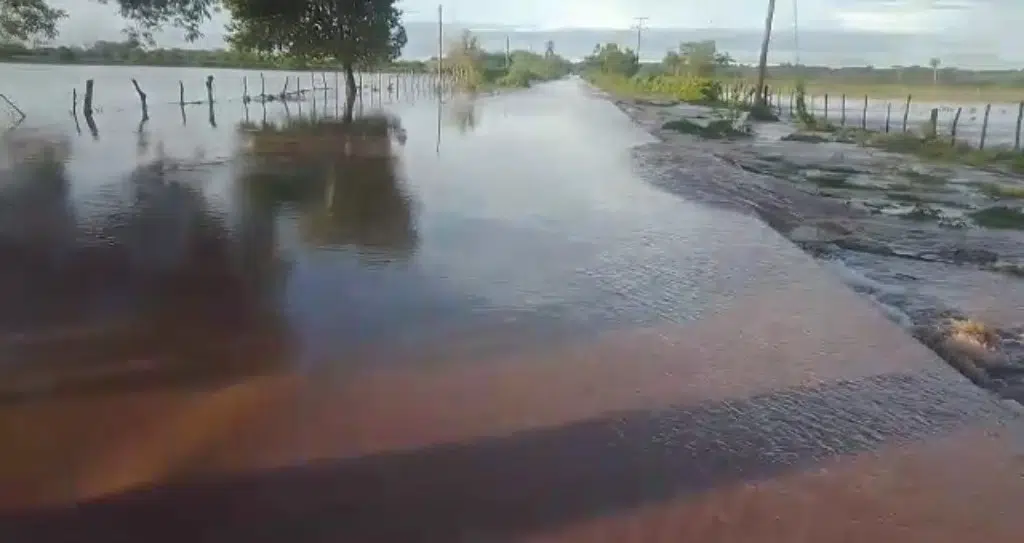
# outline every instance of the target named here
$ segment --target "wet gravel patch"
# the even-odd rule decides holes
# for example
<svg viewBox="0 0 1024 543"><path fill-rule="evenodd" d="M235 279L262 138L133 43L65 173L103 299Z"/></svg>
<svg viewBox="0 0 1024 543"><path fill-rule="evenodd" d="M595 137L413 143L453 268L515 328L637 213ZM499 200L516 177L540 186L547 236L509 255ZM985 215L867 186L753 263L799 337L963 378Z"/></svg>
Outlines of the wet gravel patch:
<svg viewBox="0 0 1024 543"><path fill-rule="evenodd" d="M931 164L914 157L864 147L827 137L805 138L791 122L751 124L749 137L710 139L665 128L680 120L696 123L723 117L722 113L706 106L614 100L621 110L660 140L634 149L637 165L657 187L692 200L756 215L838 274L848 286L870 298L890 318L934 350L975 383L1009 399L1024 402L1024 221L1016 222L1024 210L1024 178L1003 171L950 164ZM990 332L989 341L980 342L951 333L968 322Z"/></svg>

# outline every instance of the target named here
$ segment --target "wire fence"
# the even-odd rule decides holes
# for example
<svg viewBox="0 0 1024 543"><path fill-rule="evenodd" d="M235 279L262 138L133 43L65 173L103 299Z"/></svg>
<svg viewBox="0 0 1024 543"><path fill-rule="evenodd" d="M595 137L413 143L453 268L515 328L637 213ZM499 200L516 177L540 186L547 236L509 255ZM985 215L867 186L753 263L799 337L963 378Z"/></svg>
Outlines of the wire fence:
<svg viewBox="0 0 1024 543"><path fill-rule="evenodd" d="M911 133L919 135L932 134L947 138L951 145L966 145L977 149L993 148L1022 150L1022 122L1024 118L1024 101L1017 103L976 103L950 104L928 101L915 101L911 94L903 100L878 99L867 96L852 96L840 94L805 95L806 110L810 114L833 125L887 133ZM766 91L769 104L782 116L797 117L797 92L793 89L768 89ZM755 94L748 88L731 88L726 90L726 98L732 100L750 100Z"/></svg>

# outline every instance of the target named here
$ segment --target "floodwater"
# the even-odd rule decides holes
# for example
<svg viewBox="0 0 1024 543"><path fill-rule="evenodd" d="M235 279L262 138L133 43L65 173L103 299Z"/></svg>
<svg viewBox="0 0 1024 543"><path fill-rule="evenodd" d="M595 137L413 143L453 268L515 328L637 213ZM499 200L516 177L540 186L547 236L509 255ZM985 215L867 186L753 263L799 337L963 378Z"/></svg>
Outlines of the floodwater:
<svg viewBox="0 0 1024 543"><path fill-rule="evenodd" d="M30 106L25 124L5 136L0 225L0 534L24 541L503 541L533 538L555 541L745 541L773 526L776 541L891 540L910 526L934 542L974 536L1013 542L1016 525L995 506L1021 499L1024 488L1005 483L1015 478L1003 407L962 379L758 220L677 198L650 186L631 149L651 138L576 79L487 97L446 96L442 103L414 83L396 82L403 94L365 92L351 122L343 122L345 105L329 89L298 102L244 103L222 89L218 102L184 107L151 99L148 121L128 105L106 105L91 123ZM959 514L922 516L918 507L950 497ZM877 481L851 495L852 481ZM849 505L828 515L830 502Z"/></svg>

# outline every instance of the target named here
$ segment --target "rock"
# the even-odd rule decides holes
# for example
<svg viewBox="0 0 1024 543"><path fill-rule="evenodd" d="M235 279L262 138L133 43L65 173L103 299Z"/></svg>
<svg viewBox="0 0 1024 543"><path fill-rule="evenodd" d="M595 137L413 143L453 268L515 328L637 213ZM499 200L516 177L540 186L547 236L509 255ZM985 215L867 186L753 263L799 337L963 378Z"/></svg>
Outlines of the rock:
<svg viewBox="0 0 1024 543"><path fill-rule="evenodd" d="M845 237L835 241L835 243L842 248L852 251L874 254L885 256L891 256L895 254L892 248L882 243L870 239L851 237Z"/></svg>
<svg viewBox="0 0 1024 543"><path fill-rule="evenodd" d="M1004 379L1018 379L1024 377L1024 365L1021 365L1008 362L1004 363L996 363L994 362L984 368L988 375L993 378Z"/></svg>
<svg viewBox="0 0 1024 543"><path fill-rule="evenodd" d="M984 265L989 265L993 264L999 260L999 255L993 251L981 248L956 247L939 250L936 254L942 259L951 261L958 264L967 264L965 263Z"/></svg>
<svg viewBox="0 0 1024 543"><path fill-rule="evenodd" d="M1021 404L1024 404L1024 385L1013 385L1004 388L998 391L999 396L1004 399L1013 400Z"/></svg>
<svg viewBox="0 0 1024 543"><path fill-rule="evenodd" d="M843 234L828 231L828 230L819 226L811 225L800 225L789 232L787 236L790 240L796 243L809 243L813 244L822 243L833 243L842 238Z"/></svg>

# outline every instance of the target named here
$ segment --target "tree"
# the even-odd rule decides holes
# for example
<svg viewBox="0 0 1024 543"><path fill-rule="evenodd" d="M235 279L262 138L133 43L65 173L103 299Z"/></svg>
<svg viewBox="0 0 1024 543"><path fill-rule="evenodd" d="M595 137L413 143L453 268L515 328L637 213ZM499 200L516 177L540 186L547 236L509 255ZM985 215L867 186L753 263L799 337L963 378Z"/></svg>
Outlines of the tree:
<svg viewBox="0 0 1024 543"><path fill-rule="evenodd" d="M766 16L764 34L761 49L758 68L757 89L757 103L762 108L767 109L767 97L764 90L767 73L767 60L770 43L776 0L769 0L768 8L768 12Z"/></svg>
<svg viewBox="0 0 1024 543"><path fill-rule="evenodd" d="M286 2L271 0L222 0L233 17L228 29L228 42L237 50L275 54L284 54L312 60L332 58L340 62L345 74L348 97L354 97L356 90L354 72L355 66L368 67L395 60L408 39L400 22L400 10L395 7L395 0L293 0Z"/></svg>
<svg viewBox="0 0 1024 543"><path fill-rule="evenodd" d="M709 40L697 42L684 42L680 44L678 52L669 50L662 62L665 70L677 75L685 72L702 77L708 77L713 76L719 67L727 67L733 63L733 59L727 53L718 53L716 42Z"/></svg>
<svg viewBox="0 0 1024 543"><path fill-rule="evenodd" d="M937 84L938 80L939 68L941 64L941 59L937 57L934 57L929 60L929 65L933 71L933 84Z"/></svg>
<svg viewBox="0 0 1024 543"><path fill-rule="evenodd" d="M606 74L622 75L628 77L635 75L639 68L637 57L633 50L628 48L622 50L617 43L607 43L603 45L597 45L591 55L585 58L583 64L587 69L596 70Z"/></svg>
<svg viewBox="0 0 1024 543"><path fill-rule="evenodd" d="M548 40L545 45L545 55L544 53L545 58L551 58L555 56L555 44L553 40Z"/></svg>
<svg viewBox="0 0 1024 543"><path fill-rule="evenodd" d="M130 37L153 43L152 33L162 27L171 26L185 29L187 41L194 41L201 36L200 25L209 19L214 12L218 11L221 0L93 0L105 4L115 3L123 17L137 25L128 29Z"/></svg>
<svg viewBox="0 0 1024 543"><path fill-rule="evenodd" d="M193 41L200 36L200 25L216 11L220 0L93 0L104 4L113 3L117 5L122 16L136 25L129 29L130 34L151 42L153 31L165 26L174 26L186 29L186 39ZM50 7L47 0L0 0L0 41L26 41L39 38L52 39L57 36L57 23L68 15L62 10Z"/></svg>
<svg viewBox="0 0 1024 543"><path fill-rule="evenodd" d="M67 16L65 11L50 7L45 0L0 0L0 42L16 41L23 42L39 38L52 39L57 36L57 25L59 21Z"/></svg>

